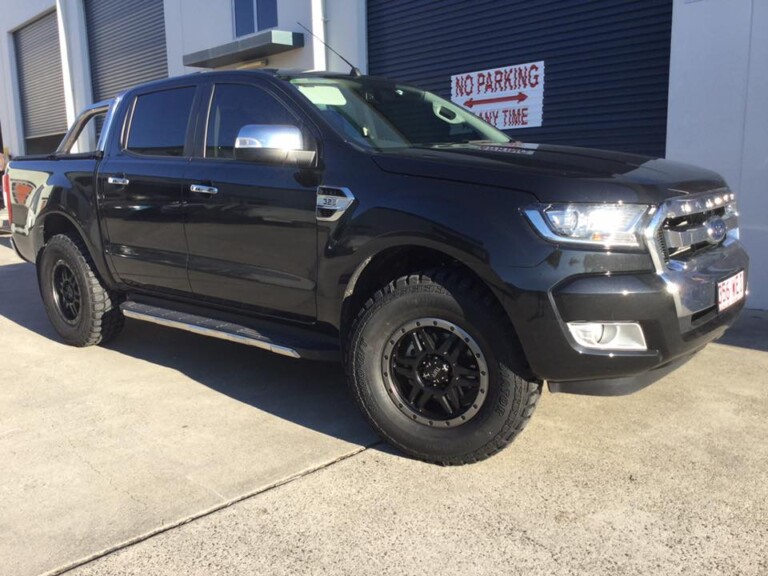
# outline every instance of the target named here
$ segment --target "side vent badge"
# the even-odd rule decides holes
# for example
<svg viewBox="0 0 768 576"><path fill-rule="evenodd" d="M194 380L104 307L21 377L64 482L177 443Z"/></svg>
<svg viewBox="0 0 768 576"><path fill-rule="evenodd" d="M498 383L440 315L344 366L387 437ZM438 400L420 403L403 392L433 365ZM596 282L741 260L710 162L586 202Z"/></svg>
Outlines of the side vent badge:
<svg viewBox="0 0 768 576"><path fill-rule="evenodd" d="M330 222L337 221L343 215L353 202L356 199L348 188L338 187L319 186L317 190L316 211L316 217L318 221L326 221Z"/></svg>

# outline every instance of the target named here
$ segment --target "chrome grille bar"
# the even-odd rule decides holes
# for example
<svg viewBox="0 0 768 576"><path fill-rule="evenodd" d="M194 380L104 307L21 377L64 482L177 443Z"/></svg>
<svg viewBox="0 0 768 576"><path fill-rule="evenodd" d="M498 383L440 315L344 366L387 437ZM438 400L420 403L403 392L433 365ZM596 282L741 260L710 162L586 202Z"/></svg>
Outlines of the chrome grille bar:
<svg viewBox="0 0 768 576"><path fill-rule="evenodd" d="M665 241L668 248L674 249L685 248L710 241L710 227L705 224L680 231L671 229L663 231ZM725 223L728 230L730 230L737 227L737 216L733 214L721 218Z"/></svg>

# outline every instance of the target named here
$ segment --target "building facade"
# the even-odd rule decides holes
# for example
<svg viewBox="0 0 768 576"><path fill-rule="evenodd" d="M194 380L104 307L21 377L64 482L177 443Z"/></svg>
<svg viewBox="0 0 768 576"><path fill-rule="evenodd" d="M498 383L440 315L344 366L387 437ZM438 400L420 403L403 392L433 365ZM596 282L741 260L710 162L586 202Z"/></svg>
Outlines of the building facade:
<svg viewBox="0 0 768 576"><path fill-rule="evenodd" d="M366 62L365 25L365 4L354 0L111 0L0 0L0 126L6 153L16 154L46 152L53 149L82 107L109 98L132 85L156 79L209 69L274 67L280 68L345 70L349 67L324 47L319 39L327 40L351 61ZM299 22L312 31L313 36L300 27Z"/></svg>
<svg viewBox="0 0 768 576"><path fill-rule="evenodd" d="M345 71L350 68L317 39L321 38L365 72L402 79L461 103L521 140L595 147L666 157L712 168L723 174L740 199L742 237L752 257L750 306L768 310L768 217L768 45L768 2L757 0L504 0L158 0L0 0L0 136L6 155L52 151L80 109L140 82L208 69L269 67Z"/></svg>

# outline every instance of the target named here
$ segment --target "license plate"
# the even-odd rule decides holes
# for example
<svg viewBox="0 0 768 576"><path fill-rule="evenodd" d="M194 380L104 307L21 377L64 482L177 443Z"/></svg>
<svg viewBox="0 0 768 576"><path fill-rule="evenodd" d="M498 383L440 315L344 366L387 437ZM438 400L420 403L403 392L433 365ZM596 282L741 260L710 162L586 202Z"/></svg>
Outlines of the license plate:
<svg viewBox="0 0 768 576"><path fill-rule="evenodd" d="M744 298L744 272L742 271L718 283L718 311L722 311L726 309Z"/></svg>

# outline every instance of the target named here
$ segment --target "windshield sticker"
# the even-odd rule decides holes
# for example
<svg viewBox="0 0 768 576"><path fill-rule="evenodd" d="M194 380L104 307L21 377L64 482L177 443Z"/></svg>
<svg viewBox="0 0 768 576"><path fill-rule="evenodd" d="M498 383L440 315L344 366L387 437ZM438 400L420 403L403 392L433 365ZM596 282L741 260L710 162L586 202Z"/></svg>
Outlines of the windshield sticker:
<svg viewBox="0 0 768 576"><path fill-rule="evenodd" d="M329 85L297 85L298 89L316 106L344 106L347 102L342 92L338 87Z"/></svg>

